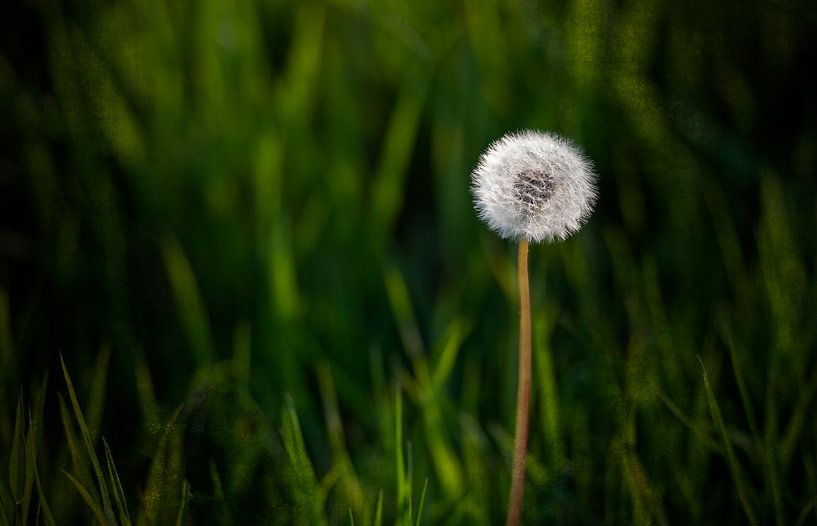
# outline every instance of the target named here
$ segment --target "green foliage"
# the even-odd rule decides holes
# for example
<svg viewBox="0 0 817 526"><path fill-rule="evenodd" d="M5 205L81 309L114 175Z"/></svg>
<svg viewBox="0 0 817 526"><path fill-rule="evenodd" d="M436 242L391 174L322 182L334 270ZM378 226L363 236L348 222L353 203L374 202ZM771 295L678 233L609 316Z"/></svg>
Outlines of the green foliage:
<svg viewBox="0 0 817 526"><path fill-rule="evenodd" d="M299 421L292 401L290 398L284 411L282 430L282 436L288 459L292 467L292 491L297 500L291 512L290 521L297 524L327 524L322 511L323 504L313 469L307 454Z"/></svg>
<svg viewBox="0 0 817 526"><path fill-rule="evenodd" d="M534 379L525 520L531 524L811 524L817 517L817 326L812 309L817 293L816 85L812 72L817 19L807 6L756 1L685 5L665 0L642 2L283 0L228 2L222 0L128 1L45 0L25 3L0 22L0 524L226 524L489 525L503 520L509 484L516 377L517 317L514 250L482 227L472 211L468 174L483 147L507 130L529 127L555 130L582 144L600 172L600 208L580 234L560 245L532 247L530 268L534 314ZM48 371L62 371L64 382L45 391Z"/></svg>

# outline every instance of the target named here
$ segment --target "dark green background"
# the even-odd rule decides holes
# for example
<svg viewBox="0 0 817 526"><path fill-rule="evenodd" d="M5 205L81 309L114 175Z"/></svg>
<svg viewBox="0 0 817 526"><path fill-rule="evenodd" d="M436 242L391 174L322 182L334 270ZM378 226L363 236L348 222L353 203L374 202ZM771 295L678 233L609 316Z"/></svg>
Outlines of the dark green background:
<svg viewBox="0 0 817 526"><path fill-rule="evenodd" d="M530 267L534 308L534 396L525 516L529 524L813 524L817 519L817 279L817 10L813 2L511 1L89 1L29 0L0 7L0 485L1 524L20 522L46 503L57 524L87 523L95 517L63 470L73 474L102 508L104 501L60 365L62 353L87 421L88 439L107 476L104 436L116 465L132 520L139 523L346 524L373 524L380 497L384 523L409 524L428 480L422 524L499 524L505 512L515 397L517 324L514 247L491 234L475 217L468 188L470 171L483 148L507 131L533 127L563 134L582 146L599 171L599 208L581 232L563 244L533 247Z"/></svg>

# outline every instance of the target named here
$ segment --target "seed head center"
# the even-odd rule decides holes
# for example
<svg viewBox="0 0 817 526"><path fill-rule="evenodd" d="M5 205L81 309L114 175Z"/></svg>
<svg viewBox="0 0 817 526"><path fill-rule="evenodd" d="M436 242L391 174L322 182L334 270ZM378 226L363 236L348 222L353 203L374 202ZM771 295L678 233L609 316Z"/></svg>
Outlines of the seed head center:
<svg viewBox="0 0 817 526"><path fill-rule="evenodd" d="M519 172L517 175L513 185L515 196L522 207L525 215L529 215L541 207L552 195L554 191L554 185L551 174L547 171L541 170L526 169Z"/></svg>

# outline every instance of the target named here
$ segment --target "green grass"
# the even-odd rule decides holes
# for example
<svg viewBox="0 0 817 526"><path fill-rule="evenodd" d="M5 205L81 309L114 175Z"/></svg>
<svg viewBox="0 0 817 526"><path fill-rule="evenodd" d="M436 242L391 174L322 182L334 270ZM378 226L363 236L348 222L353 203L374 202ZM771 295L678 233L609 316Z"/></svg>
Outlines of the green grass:
<svg viewBox="0 0 817 526"><path fill-rule="evenodd" d="M25 4L0 35L0 524L221 524L487 525L501 523L507 506L516 386L517 307L513 248L489 232L474 217L468 175L483 147L507 130L531 127L558 131L582 145L601 175L599 209L581 233L563 244L531 247L534 376L525 524L811 524L817 520L817 329L812 308L817 296L817 166L813 68L814 16L806 8L756 2L684 7L668 1L633 5L596 1L283 1L98 2L49 0Z"/></svg>

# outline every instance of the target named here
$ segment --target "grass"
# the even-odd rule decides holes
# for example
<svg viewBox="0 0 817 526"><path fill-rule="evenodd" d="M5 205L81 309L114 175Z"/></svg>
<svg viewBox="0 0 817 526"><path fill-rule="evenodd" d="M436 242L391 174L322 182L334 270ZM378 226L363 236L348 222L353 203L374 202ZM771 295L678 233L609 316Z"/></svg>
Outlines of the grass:
<svg viewBox="0 0 817 526"><path fill-rule="evenodd" d="M809 74L815 17L795 4L787 10L756 2L683 8L658 0L650 6L583 2L285 2L91 2L51 0L27 4L0 20L0 306L0 524L495 524L504 520L510 483L516 383L517 303L513 248L486 231L473 214L467 176L481 149L508 129L550 128L582 144L600 172L600 208L581 234L561 245L532 247L533 381L524 524L809 524L817 520L817 365L815 201L815 79Z"/></svg>

